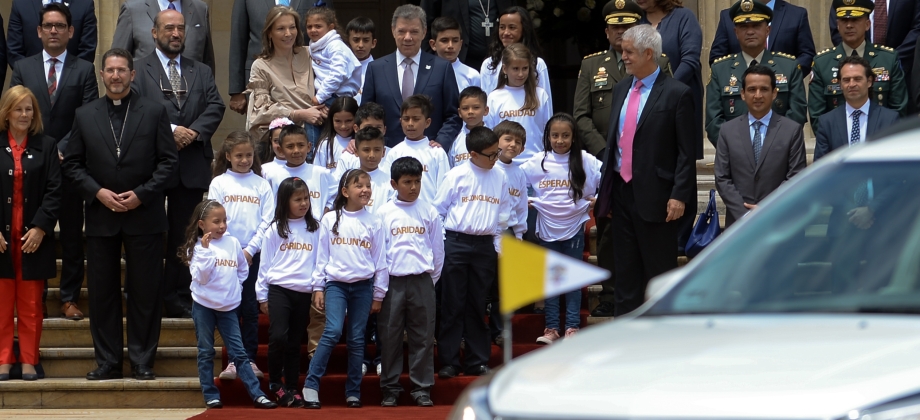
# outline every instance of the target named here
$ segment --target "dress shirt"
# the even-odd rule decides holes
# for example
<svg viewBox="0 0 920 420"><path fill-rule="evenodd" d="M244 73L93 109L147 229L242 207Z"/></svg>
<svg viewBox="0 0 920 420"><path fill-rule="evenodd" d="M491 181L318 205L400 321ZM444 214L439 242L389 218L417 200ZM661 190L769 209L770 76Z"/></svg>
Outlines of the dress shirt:
<svg viewBox="0 0 920 420"><path fill-rule="evenodd" d="M157 0L161 11L166 10L167 10L170 3L170 1L168 0ZM182 9L181 0L175 0L172 2L174 6L179 13L182 13Z"/></svg>
<svg viewBox="0 0 920 420"><path fill-rule="evenodd" d="M160 61L165 73L167 77L167 84L171 83L168 79L170 74L169 63L170 58L166 56L162 52L159 48L156 48L155 51ZM178 74L180 78L182 77L181 62L181 54L174 59L176 62L176 69ZM174 132L177 127L177 124L170 123L171 130ZM170 84L170 89L172 89Z"/></svg>
<svg viewBox="0 0 920 420"><path fill-rule="evenodd" d="M866 41L864 40L862 44L861 44L856 48L857 54L861 57L865 58ZM844 56L845 57L851 56L854 49L849 47L846 43L842 43L843 48L845 53Z"/></svg>
<svg viewBox="0 0 920 420"><path fill-rule="evenodd" d="M762 50L758 56L754 57L753 57L742 51L742 57L745 61L746 67L750 67L751 61L756 59L758 64L763 64L763 58L766 50Z"/></svg>
<svg viewBox="0 0 920 420"><path fill-rule="evenodd" d="M61 79L63 68L64 61L66 58L67 53L66 48L59 56L53 57L45 50L42 51L44 67L44 75L46 79L50 69L50 59L55 58L59 61L55 65L56 80L59 82ZM60 89L60 86L56 87Z"/></svg>
<svg viewBox="0 0 920 420"><path fill-rule="evenodd" d="M765 116L757 120L752 114L748 113L749 118L749 122L751 141L753 147L753 143L755 135L755 130L754 123L759 121L763 124L760 129L761 139L761 145L762 147L766 135L770 120L771 120L773 113L772 108Z"/></svg>
<svg viewBox="0 0 920 420"><path fill-rule="evenodd" d="M862 112L859 118L860 131L859 136L859 142L861 143L866 141L866 135L868 116L871 101L867 100L859 109ZM848 103L846 103L846 119L847 135L846 142L848 145L852 136L852 122L853 124L852 113L858 108L854 108Z"/></svg>
<svg viewBox="0 0 920 420"><path fill-rule="evenodd" d="M402 86L403 73L405 68L403 62L406 57L398 50L396 51L397 65L397 72L398 82L397 86ZM419 68L421 52L421 48L412 58L413 62L412 70L414 79L413 86L415 86L415 82L417 79Z"/></svg>
<svg viewBox="0 0 920 420"><path fill-rule="evenodd" d="M766 3L767 7L771 9L771 11L774 10L775 4L775 0L770 0L770 1Z"/></svg>
<svg viewBox="0 0 920 420"><path fill-rule="evenodd" d="M650 75L640 79L643 85L639 90L640 96L640 102L637 114L637 122L640 119L654 83L661 71L660 66ZM618 121L618 133L622 136L629 100L637 80L634 78L620 111ZM615 154L616 158L616 171L619 172L621 163L622 154L622 150L618 147ZM619 145L619 136L617 140Z"/></svg>

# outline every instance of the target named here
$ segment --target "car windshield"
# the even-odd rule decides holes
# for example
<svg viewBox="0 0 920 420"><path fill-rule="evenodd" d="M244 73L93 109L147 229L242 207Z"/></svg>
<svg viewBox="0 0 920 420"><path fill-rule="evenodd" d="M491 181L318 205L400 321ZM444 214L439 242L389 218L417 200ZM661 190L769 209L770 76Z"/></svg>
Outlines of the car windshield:
<svg viewBox="0 0 920 420"><path fill-rule="evenodd" d="M899 313L920 314L920 162L858 162L824 166L790 189L748 223L715 245L682 281L651 307L644 315L727 313L822 312L867 313Z"/></svg>

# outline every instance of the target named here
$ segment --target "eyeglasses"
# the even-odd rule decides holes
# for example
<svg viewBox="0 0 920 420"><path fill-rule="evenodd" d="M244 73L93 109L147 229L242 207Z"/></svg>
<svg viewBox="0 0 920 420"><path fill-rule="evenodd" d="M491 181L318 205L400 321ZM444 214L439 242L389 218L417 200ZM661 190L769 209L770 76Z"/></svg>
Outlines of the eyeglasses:
<svg viewBox="0 0 920 420"><path fill-rule="evenodd" d="M478 152L475 152L478 154L489 159L491 161L492 161L496 160L499 155L501 154L502 150L503 149L499 149L494 153L490 154L486 154Z"/></svg>
<svg viewBox="0 0 920 420"><path fill-rule="evenodd" d="M176 90L172 90L171 84L167 82L165 86L164 85L162 78L159 80L160 88L163 94L168 98L174 95L178 99L183 96L187 94L187 81L184 76L181 76L180 88Z"/></svg>
<svg viewBox="0 0 920 420"><path fill-rule="evenodd" d="M40 25L42 26L41 27L44 31L49 32L53 29L55 29L60 32L65 31L68 27L69 26L65 23L44 23Z"/></svg>

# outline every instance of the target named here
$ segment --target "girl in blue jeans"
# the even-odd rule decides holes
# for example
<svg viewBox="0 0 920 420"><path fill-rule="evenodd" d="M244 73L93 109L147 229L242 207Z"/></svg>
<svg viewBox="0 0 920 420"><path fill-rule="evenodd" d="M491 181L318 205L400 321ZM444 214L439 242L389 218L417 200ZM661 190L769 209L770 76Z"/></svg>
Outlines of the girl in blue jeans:
<svg viewBox="0 0 920 420"><path fill-rule="evenodd" d="M316 409L321 407L318 395L320 380L325 373L330 355L341 337L348 312L347 324L348 376L346 383L346 404L350 409L363 407L360 398L365 328L369 314L379 312L387 290L389 280L386 259L384 226L379 218L365 209L371 197L371 179L367 173L359 169L347 170L340 180L338 194L333 205L334 209L322 218L317 249L317 264L313 279L313 305L326 312L326 325L311 363L303 391L304 407Z"/></svg>
<svg viewBox="0 0 920 420"><path fill-rule="evenodd" d="M189 266L192 279L191 292L193 300L192 315L196 329L198 352L198 375L207 408L223 408L219 391L214 382L213 372L214 348L214 331L215 326L223 338L231 360L237 367L237 371L256 407L269 409L278 407L260 389L260 384L253 371L243 346L236 308L240 305L242 292L241 285L247 278L249 269L242 247L237 239L227 234L227 212L221 204L213 200L205 200L196 206L186 233L186 242L178 249L178 257Z"/></svg>
<svg viewBox="0 0 920 420"><path fill-rule="evenodd" d="M543 137L544 153L537 154L521 165L528 183L534 189L534 196L529 199L530 206L537 210L535 233L540 245L573 258L581 260L584 246L584 226L589 217L588 212L593 206L600 179L601 162L583 149L573 117L565 113L557 113L548 120ZM559 306L560 296L545 299L545 333L535 341L542 344L551 344L561 337ZM566 310L564 336L568 338L576 334L580 326L581 290L564 293Z"/></svg>

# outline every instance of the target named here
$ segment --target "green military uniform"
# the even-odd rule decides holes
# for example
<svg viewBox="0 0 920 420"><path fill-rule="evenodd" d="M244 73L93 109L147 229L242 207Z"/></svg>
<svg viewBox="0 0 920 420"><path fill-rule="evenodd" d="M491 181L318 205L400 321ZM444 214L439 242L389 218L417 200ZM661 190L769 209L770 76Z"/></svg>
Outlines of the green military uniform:
<svg viewBox="0 0 920 420"><path fill-rule="evenodd" d="M863 56L870 64L875 74L875 80L870 88L870 100L884 107L897 111L901 116L905 115L908 102L907 88L904 73L899 63L896 50L885 46L866 43ZM817 127L819 117L837 107L846 104L839 78L839 61L846 57L845 49L842 44L832 49L819 52L814 59L812 79L809 90L808 109L812 127Z"/></svg>
<svg viewBox="0 0 920 420"><path fill-rule="evenodd" d="M717 141L720 129L723 123L736 117L747 114L748 110L746 104L741 97L742 76L748 66L741 54L731 54L714 61L711 67L711 74L706 93L706 131L709 139L714 145ZM772 105L773 111L803 125L806 121L807 104L802 71L794 56L778 52L764 51L762 65L776 72L778 94Z"/></svg>
<svg viewBox="0 0 920 420"><path fill-rule="evenodd" d="M580 136L587 151L601 159L600 153L606 148L612 98L613 86L627 76L626 72L619 70L617 54L611 49L586 56L583 60L576 85L574 100L574 110L573 115L576 120ZM672 73L668 58L663 54L658 60L658 66L671 77Z"/></svg>
<svg viewBox="0 0 920 420"><path fill-rule="evenodd" d="M711 66L710 80L707 85L705 129L709 139L715 146L722 124L731 119L747 114L748 109L741 96L743 75L749 66L743 53L729 55L715 60ZM749 59L758 60L758 64L770 68L776 75L777 96L772 105L773 111L803 125L806 121L807 104L802 72L799 64L795 61L796 57L785 53L768 51L764 49ZM770 24L774 13L766 4L750 0L739 0L729 10L729 14L735 24Z"/></svg>

